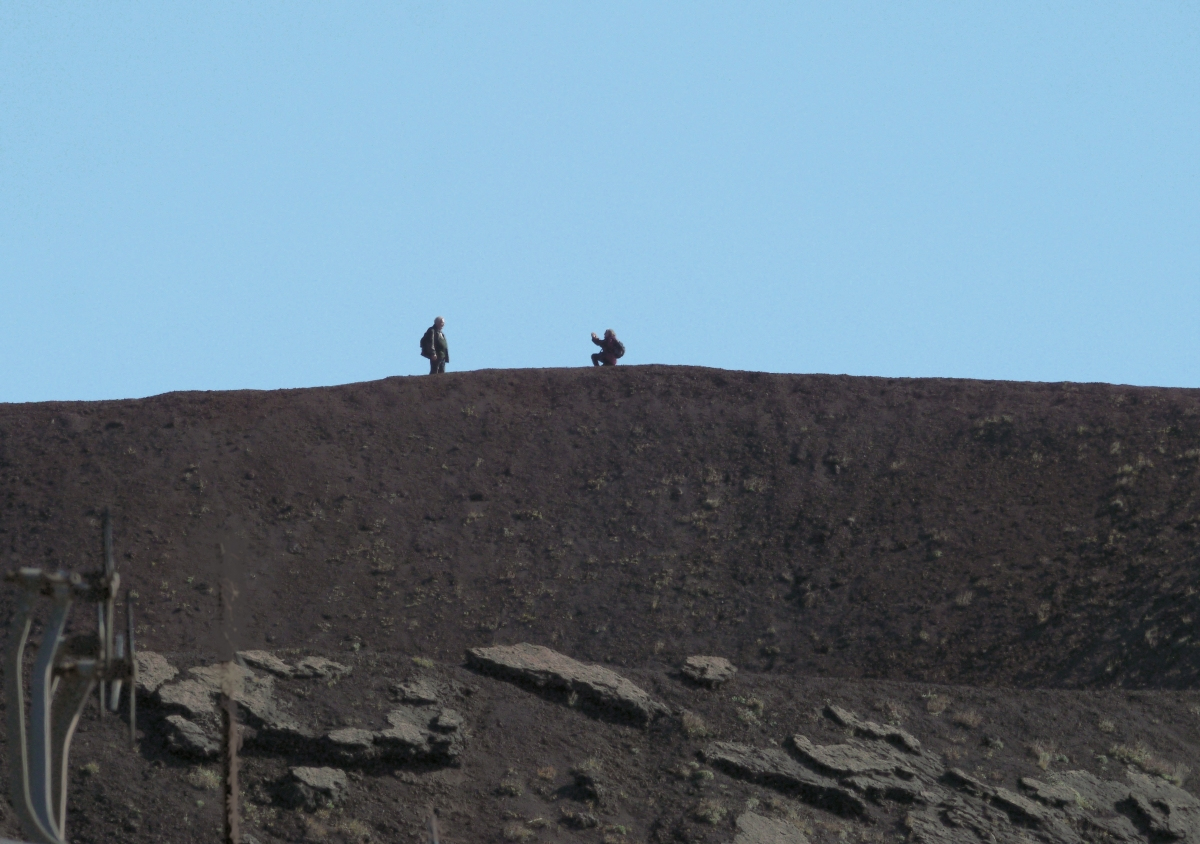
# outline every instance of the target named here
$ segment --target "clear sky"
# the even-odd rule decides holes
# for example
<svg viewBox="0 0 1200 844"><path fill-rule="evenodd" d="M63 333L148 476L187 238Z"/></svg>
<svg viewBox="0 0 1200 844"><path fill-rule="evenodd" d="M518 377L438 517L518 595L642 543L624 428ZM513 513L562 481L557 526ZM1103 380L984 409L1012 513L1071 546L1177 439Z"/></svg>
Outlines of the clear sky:
<svg viewBox="0 0 1200 844"><path fill-rule="evenodd" d="M775 371L1200 386L1200 3L1188 2L705 3L701 2L62 3L4 1L0 10L0 402L138 397L167 391L314 386L425 372L417 341L437 313L446 317L452 370L589 365L590 332L613 327L629 349L623 364L664 363Z"/></svg>

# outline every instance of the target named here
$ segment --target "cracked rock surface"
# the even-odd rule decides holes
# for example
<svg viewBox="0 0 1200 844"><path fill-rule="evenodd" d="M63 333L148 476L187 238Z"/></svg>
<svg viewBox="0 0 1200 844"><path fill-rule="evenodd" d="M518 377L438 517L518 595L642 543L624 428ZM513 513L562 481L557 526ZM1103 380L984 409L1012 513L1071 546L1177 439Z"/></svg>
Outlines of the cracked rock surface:
<svg viewBox="0 0 1200 844"><path fill-rule="evenodd" d="M1121 780L1101 780L1086 771L1065 771L1048 776L1049 782L1026 776L1019 781L1024 794L986 783L957 767L947 767L906 732L859 718L850 711L827 705L825 715L853 733L843 743L819 746L800 733L792 737L791 752L727 742L713 742L702 751L705 760L737 777L766 784L818 806L849 816L882 817L881 810L893 803L908 807L904 820L910 840L927 844L1032 844L1081 844L1104 841L1138 844L1148 841L1200 841L1200 800L1172 783L1129 768Z"/></svg>
<svg viewBox="0 0 1200 844"><path fill-rule="evenodd" d="M570 693L601 709L619 714L643 725L669 712L668 707L654 700L648 693L617 673L601 666L582 663L546 647L524 643L515 645L468 649L468 664L480 671L542 689Z"/></svg>

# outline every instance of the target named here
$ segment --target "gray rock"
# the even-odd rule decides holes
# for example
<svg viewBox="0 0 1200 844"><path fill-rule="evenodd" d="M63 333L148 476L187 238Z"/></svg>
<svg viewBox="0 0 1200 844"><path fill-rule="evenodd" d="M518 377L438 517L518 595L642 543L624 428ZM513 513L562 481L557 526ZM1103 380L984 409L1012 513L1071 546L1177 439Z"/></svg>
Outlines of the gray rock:
<svg viewBox="0 0 1200 844"><path fill-rule="evenodd" d="M281 795L285 802L293 806L299 806L311 811L320 808L337 805L343 801L348 791L348 780L343 770L327 767L293 767L290 773L290 777L281 790Z"/></svg>
<svg viewBox="0 0 1200 844"><path fill-rule="evenodd" d="M311 656L302 659L296 664L294 674L295 678L334 680L351 673L351 668L323 657Z"/></svg>
<svg viewBox="0 0 1200 844"><path fill-rule="evenodd" d="M861 719L852 713L834 705L828 705L825 710L826 715L842 726L852 730L857 735L886 741L914 754L921 752L921 744L915 737L900 728L887 725L882 725Z"/></svg>
<svg viewBox="0 0 1200 844"><path fill-rule="evenodd" d="M347 728L332 731L327 735L328 740L335 745L348 749L365 750L374 749L375 733L369 730L354 728Z"/></svg>
<svg viewBox="0 0 1200 844"><path fill-rule="evenodd" d="M866 742L854 738L840 745L816 746L803 735L794 735L792 741L802 763L834 778L841 784L874 800L882 798L904 802L926 801L930 798L927 792L942 769L936 759L905 753L889 743L881 741Z"/></svg>
<svg viewBox="0 0 1200 844"><path fill-rule="evenodd" d="M661 715L669 713L669 709L633 683L609 669L579 662L548 648L524 643L518 645L469 649L468 664L475 669L493 674L502 678L539 687L559 690L574 694L599 708L612 711L643 725Z"/></svg>
<svg viewBox="0 0 1200 844"><path fill-rule="evenodd" d="M864 815L868 808L859 796L834 780L802 765L782 750L771 748L764 749L730 742L714 742L701 750L705 761L735 776L796 792L806 802L847 815Z"/></svg>
<svg viewBox="0 0 1200 844"><path fill-rule="evenodd" d="M274 696L274 677L257 677L252 671L232 663L189 668L189 679L160 686L155 696L164 707L181 712L189 719L210 730L215 730L219 721L218 704L223 688L232 688L246 725L256 732L255 741L273 742L313 738L312 733L304 728L288 714Z"/></svg>
<svg viewBox="0 0 1200 844"><path fill-rule="evenodd" d="M1164 780L1151 777L1131 768L1127 772L1131 796L1119 808L1132 809L1150 831L1152 839L1156 837L1200 843L1200 800L1184 790Z"/></svg>
<svg viewBox="0 0 1200 844"><path fill-rule="evenodd" d="M695 682L714 688L732 680L737 671L736 667L726 658L714 656L692 656L687 658L681 672Z"/></svg>
<svg viewBox="0 0 1200 844"><path fill-rule="evenodd" d="M179 671L174 667L159 653L148 651L138 651L135 657L138 675L138 689L152 695L159 687L176 677Z"/></svg>
<svg viewBox="0 0 1200 844"><path fill-rule="evenodd" d="M904 820L909 830L909 840L923 844L1018 844L1033 844L1037 840L1029 835L1025 830L1015 827L1005 813L989 808L986 804L950 799L935 807L925 808L910 812Z"/></svg>
<svg viewBox="0 0 1200 844"><path fill-rule="evenodd" d="M805 762L833 776L840 777L879 773L895 773L898 769L912 778L916 773L893 753L887 745L877 749L867 746L847 744L824 746L816 746L803 735L794 735L793 745Z"/></svg>
<svg viewBox="0 0 1200 844"><path fill-rule="evenodd" d="M216 693L210 685L195 679L188 679L176 683L164 684L158 688L157 697L160 703L166 707L180 710L191 720L212 720L215 715Z"/></svg>
<svg viewBox="0 0 1200 844"><path fill-rule="evenodd" d="M702 751L708 762L732 775L774 786L807 802L846 814L867 814L865 800L877 802L887 799L909 802L912 806L905 819L910 841L927 844L1121 844L1179 841L1200 843L1200 799L1170 783L1130 768L1123 781L1104 781L1082 770L1045 774L1045 781L1027 777L1019 781L1024 794L988 783L959 768L946 769L937 757L921 750L918 740L903 731L866 721L837 706L829 706L825 714L854 734L843 743L818 747L802 735L792 737L797 759L782 751L717 741Z"/></svg>
<svg viewBox="0 0 1200 844"><path fill-rule="evenodd" d="M1049 806L1060 807L1071 805L1077 805L1081 803L1081 795L1075 789L1065 785L1051 785L1030 777L1024 777L1019 780L1020 786L1033 794L1036 799Z"/></svg>
<svg viewBox="0 0 1200 844"><path fill-rule="evenodd" d="M809 840L802 831L789 822L748 812L739 816L736 821L737 833L732 844L809 844Z"/></svg>
<svg viewBox="0 0 1200 844"><path fill-rule="evenodd" d="M439 713L433 713L428 710L403 706L388 713L387 720L391 727L375 734L375 743L380 749L384 758L399 761L418 759L452 761L462 754L463 741L457 727L448 731L437 730L436 726L444 713L451 713L446 723L453 721L458 714L452 710L443 710Z"/></svg>
<svg viewBox="0 0 1200 844"><path fill-rule="evenodd" d="M220 755L220 747L216 740L208 735L199 725L179 715L168 715L165 720L168 726L167 745L175 753L193 758L210 759Z"/></svg>
<svg viewBox="0 0 1200 844"><path fill-rule="evenodd" d="M270 652L258 650L239 651L238 656L251 667L260 669L283 679L289 679L294 676L295 670L292 666Z"/></svg>
<svg viewBox="0 0 1200 844"><path fill-rule="evenodd" d="M380 754L375 742L377 733L368 730L355 728L346 728L332 731L325 736L328 754L346 763L363 763L377 758Z"/></svg>
<svg viewBox="0 0 1200 844"><path fill-rule="evenodd" d="M287 711L276 697L273 677L252 677L245 682L241 691L235 699L244 715L247 724L264 733L271 739L296 739L313 737L313 733L304 727Z"/></svg>
<svg viewBox="0 0 1200 844"><path fill-rule="evenodd" d="M443 732L452 732L460 729L464 721L463 716L455 710L449 709L442 709L433 721L431 726L436 730Z"/></svg>
<svg viewBox="0 0 1200 844"><path fill-rule="evenodd" d="M223 692L231 693L236 697L240 694L246 683L255 679L255 675L249 669L232 662L203 666L199 666L188 669L188 674L195 680L206 686L215 697Z"/></svg>
<svg viewBox="0 0 1200 844"><path fill-rule="evenodd" d="M416 680L405 683L399 683L392 686L392 690L402 702L422 704L434 704L438 702L437 694L431 684L424 680Z"/></svg>

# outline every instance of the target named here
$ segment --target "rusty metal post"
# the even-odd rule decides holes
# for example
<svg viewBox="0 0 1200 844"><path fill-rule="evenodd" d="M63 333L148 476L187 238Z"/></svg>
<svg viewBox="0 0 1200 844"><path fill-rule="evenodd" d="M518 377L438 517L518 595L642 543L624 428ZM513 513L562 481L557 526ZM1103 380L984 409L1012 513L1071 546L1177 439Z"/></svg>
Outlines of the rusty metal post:
<svg viewBox="0 0 1200 844"><path fill-rule="evenodd" d="M428 810L429 840L429 844L440 844L439 837L439 828L436 811L431 805Z"/></svg>
<svg viewBox="0 0 1200 844"><path fill-rule="evenodd" d="M239 808L239 752L241 745L241 732L237 721L236 702L231 694L223 693L221 699L222 718L224 730L223 775L225 809L224 816L224 844L241 844ZM233 671L233 664L229 663L229 671Z"/></svg>

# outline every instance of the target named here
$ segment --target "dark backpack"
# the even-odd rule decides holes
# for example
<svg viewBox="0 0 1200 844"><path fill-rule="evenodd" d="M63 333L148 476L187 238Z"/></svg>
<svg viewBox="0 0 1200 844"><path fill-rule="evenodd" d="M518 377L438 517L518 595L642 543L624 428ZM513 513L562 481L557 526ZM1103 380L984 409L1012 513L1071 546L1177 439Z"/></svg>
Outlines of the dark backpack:
<svg viewBox="0 0 1200 844"><path fill-rule="evenodd" d="M434 337L434 331L432 327L423 335L420 341L420 353L422 357L432 358L434 353L433 349Z"/></svg>
<svg viewBox="0 0 1200 844"><path fill-rule="evenodd" d="M617 340L615 342L615 348L614 355L616 358L620 358L624 356L625 352L625 346L621 341Z"/></svg>

